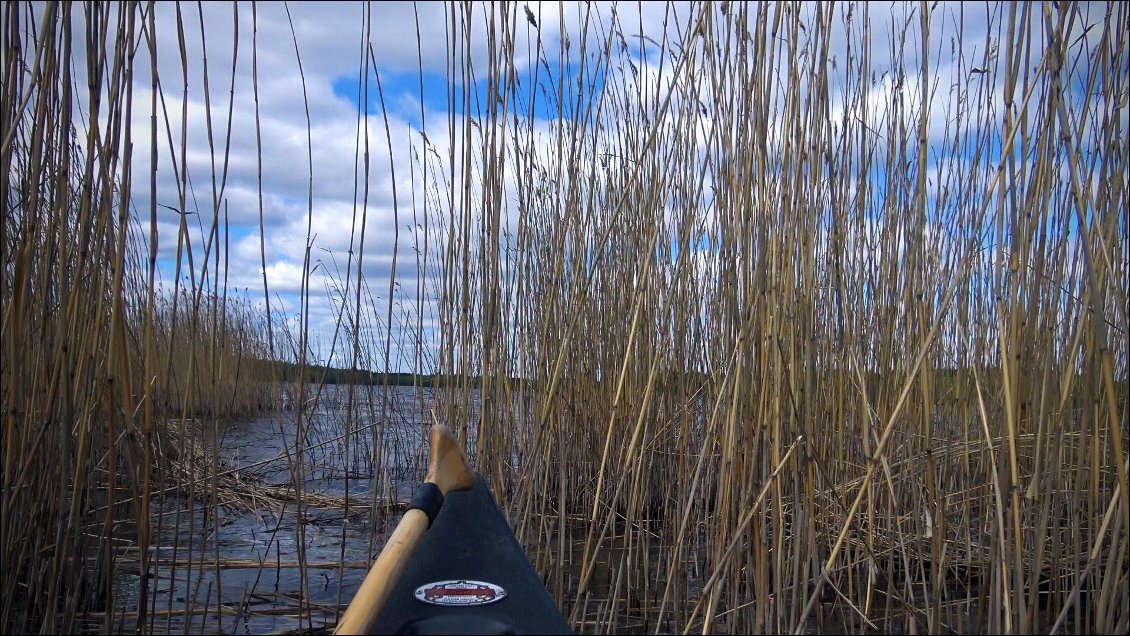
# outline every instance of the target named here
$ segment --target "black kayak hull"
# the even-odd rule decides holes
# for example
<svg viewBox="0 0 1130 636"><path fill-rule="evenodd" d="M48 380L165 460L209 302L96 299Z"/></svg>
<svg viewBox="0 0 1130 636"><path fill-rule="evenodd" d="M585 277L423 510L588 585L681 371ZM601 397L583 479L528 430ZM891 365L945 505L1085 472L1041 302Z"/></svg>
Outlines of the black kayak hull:
<svg viewBox="0 0 1130 636"><path fill-rule="evenodd" d="M571 634L568 625L520 546L481 476L476 475L475 487L467 491L449 493L431 527L424 535L398 583L373 627L372 634ZM471 599L477 588L484 588L485 594ZM496 586L505 591L496 592L478 582ZM492 598L501 598L484 604L468 605Z"/></svg>

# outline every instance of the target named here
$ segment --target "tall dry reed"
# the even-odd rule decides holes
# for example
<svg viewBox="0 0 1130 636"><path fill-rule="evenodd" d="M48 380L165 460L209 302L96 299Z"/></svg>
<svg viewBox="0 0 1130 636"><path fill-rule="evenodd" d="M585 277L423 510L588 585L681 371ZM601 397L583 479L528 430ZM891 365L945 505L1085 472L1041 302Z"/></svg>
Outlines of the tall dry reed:
<svg viewBox="0 0 1130 636"><path fill-rule="evenodd" d="M893 631L1122 632L1127 626L1127 360L1126 67L1130 55L1116 27L1128 17L1122 5L997 5L976 9L987 24L975 59L965 57L967 8L915 3L880 10L864 3L823 5L721 3L643 6L668 20L665 39L641 37L642 24L624 23L616 9L584 4L525 16L523 7L460 7L452 10L451 103L453 180L473 187L447 189L449 261L444 263L442 369L483 375L477 464L504 496L511 519L574 627L587 632L621 631L750 633L836 629ZM568 45L542 48L541 35L559 33ZM893 10L892 33L871 31ZM466 36L485 24L486 44Z"/></svg>
<svg viewBox="0 0 1130 636"><path fill-rule="evenodd" d="M132 111L158 105L135 102L133 78L139 66L152 62L152 4L6 3L0 15L4 40L2 182L0 298L2 302L2 486L0 555L3 593L0 623L9 633L145 629L149 582L144 575L131 593L140 607L128 624L112 612L121 584L115 574L128 552L145 573L155 529L151 527L150 504L166 496L168 465L187 449L170 444L195 417L210 422L268 407L273 398L260 380L270 375L262 312L226 293L224 209L201 214L211 225L204 252L192 258L185 213L177 263L188 262L189 275L163 291L157 262L156 197L150 210L136 210L133 192L156 184L140 184L131 181L133 157ZM179 483L176 489L204 486Z"/></svg>

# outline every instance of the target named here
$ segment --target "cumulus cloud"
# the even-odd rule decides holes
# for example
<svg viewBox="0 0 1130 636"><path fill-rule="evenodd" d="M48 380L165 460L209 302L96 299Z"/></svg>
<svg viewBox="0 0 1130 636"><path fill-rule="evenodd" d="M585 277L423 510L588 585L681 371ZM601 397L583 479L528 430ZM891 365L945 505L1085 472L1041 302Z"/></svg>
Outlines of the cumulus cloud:
<svg viewBox="0 0 1130 636"><path fill-rule="evenodd" d="M563 140L574 138L578 89L638 115L639 130L599 129L598 137L580 140L597 188L622 186L637 164L623 149L640 149L644 135L657 130L655 153L671 152L676 143L694 147L690 161L664 155L666 165L693 166L707 176L701 191L669 193L655 203L674 230L677 206L694 210L701 235L715 234L716 191L735 149L710 146L724 129L732 139L749 141L749 117L720 109L714 98L729 86L767 80L767 102L758 105L770 158L789 142L786 106L806 104L816 87L802 82L792 97L778 88L800 72L787 66L794 62L830 68L826 110L832 136L868 130L878 137L927 117L928 144L943 146L966 99L979 99L1001 118L1005 110L1003 63L995 44L1008 18L1003 9L942 2L929 5L929 42L922 42L918 4L714 4L707 6L713 58L702 39L682 37L697 26L690 4L533 2L512 5L506 17L492 4L374 3L156 3L134 48L131 130L133 206L140 223L148 224L151 203L156 206L158 259L164 276L171 279L182 238L190 241L194 258L201 258L215 226L227 243L230 285L261 297L263 274L276 309L309 311L312 330L332 334L340 315L354 314L358 284L370 328L379 333L391 305L397 341L415 345L414 325L435 327L444 249L461 230L457 221L497 214L502 232L498 249L513 250L523 214L538 205L544 222L564 208L565 193L557 189ZM779 15L800 17L795 32L771 33L767 47L779 49L764 77L712 74L711 67L727 52L743 51L752 62L760 44L749 35ZM515 92L508 111L524 119L520 124L476 120L499 47L505 48ZM481 168L486 139L494 134L511 161L503 171L497 196L483 189L482 175L461 165L465 156ZM1073 47L1095 47L1099 39L1087 29L1108 17L1096 6L1084 5L1071 33ZM607 45L623 63L577 87L584 58L600 54ZM961 159L928 166L931 197L963 174ZM693 241L695 280L724 265L708 240ZM91 7L72 7L73 33L82 33ZM1047 43L1036 37L1025 68L1038 67ZM1098 101L1093 109L1113 111L1125 129L1126 108ZM872 240L870 219L850 242L863 246ZM1031 33L1043 33L1042 13L1032 8ZM821 23L829 25L826 53L814 34ZM75 63L76 86L85 86L87 65ZM1067 73L1077 93L1086 68ZM848 177L848 192L863 191L856 174ZM380 75L385 109L381 109L374 72ZM923 54L933 60L925 77L920 68ZM91 100L79 91L78 101L89 114ZM822 209L820 193L812 192L812 207ZM637 135L633 145L624 145L619 135ZM411 352L395 352L392 358L413 359ZM653 111L671 97L661 118ZM306 281L308 304L299 297Z"/></svg>

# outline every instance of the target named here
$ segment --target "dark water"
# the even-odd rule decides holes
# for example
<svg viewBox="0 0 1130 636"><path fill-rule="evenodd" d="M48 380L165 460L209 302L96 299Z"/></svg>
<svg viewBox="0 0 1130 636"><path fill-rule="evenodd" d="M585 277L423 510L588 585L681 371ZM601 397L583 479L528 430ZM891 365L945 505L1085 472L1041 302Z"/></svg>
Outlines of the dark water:
<svg viewBox="0 0 1130 636"><path fill-rule="evenodd" d="M410 500L426 471L426 433L431 423L432 392L405 387L364 391L356 397L351 419L344 388L330 386L309 410L290 410L249 421L226 424L208 435L207 425L201 436L207 458L215 457L227 486L219 488L220 505L211 505L182 491L156 500L151 513L157 547L151 551L147 632L189 634L327 633L364 579L370 563L399 519L400 507L391 504ZM115 632L132 632L136 624L141 576L127 558L117 572ZM864 631L849 612L820 612L807 626L806 633L859 633ZM976 632L977 603L970 602L946 618L959 633ZM625 617L617 623L620 633L654 631L655 625ZM590 586L598 598L608 598L614 582L600 580L604 568L598 568ZM301 484L307 503L301 511L294 503L294 485ZM882 624L892 632L905 632L909 624L891 620ZM477 411L477 396L472 394L467 412ZM341 504L347 496L352 502L347 516ZM955 598L964 597L964 591L954 590ZM572 535L584 539L583 528ZM298 442L300 422L304 439Z"/></svg>
<svg viewBox="0 0 1130 636"><path fill-rule="evenodd" d="M221 506L192 501L186 494L168 496L153 506L152 524L161 526L148 582L151 629L158 633L223 633L254 634L314 629L335 622L337 608L349 602L367 572L367 566L399 519L398 507L381 505L410 499L426 470L426 448L422 443L430 422L431 390L405 387L358 389L350 422L345 387L326 387L315 403L309 400L301 416L293 409L250 421L217 425L218 436L204 431L201 442L209 454L216 454L227 489L220 487ZM126 564L117 580L119 628L127 631L137 621L139 572ZM294 503L295 484L301 484L309 504L300 511ZM257 501L256 492L274 493L275 499ZM341 504L347 495L352 503L347 517ZM305 582L298 564L302 556L307 564ZM380 503L374 507L364 505L375 498ZM300 421L304 439L298 440ZM383 453L372 452L380 444Z"/></svg>

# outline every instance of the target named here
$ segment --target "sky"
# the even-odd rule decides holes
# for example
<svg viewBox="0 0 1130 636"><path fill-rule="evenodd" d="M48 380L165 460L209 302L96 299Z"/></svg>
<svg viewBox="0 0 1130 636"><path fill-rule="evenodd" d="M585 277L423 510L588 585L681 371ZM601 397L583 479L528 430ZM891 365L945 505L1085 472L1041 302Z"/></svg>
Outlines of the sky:
<svg viewBox="0 0 1130 636"><path fill-rule="evenodd" d="M149 234L153 75L149 61L149 37L156 42L158 93L156 189L158 261L163 285L171 286L176 269L181 208L185 210L197 279L215 208L227 230L227 289L262 305L264 264L273 309L291 317L292 330L304 305L308 316L312 361L342 363L347 350L333 336L342 295L354 295L356 256L363 254L364 293L378 320L387 312L394 259L398 284L392 291L394 321L408 332L421 325L427 338L436 336L436 270L420 266L426 221L421 218L425 189L418 159L422 156L448 157L450 127L468 114L449 103L449 92L465 89L459 69L451 73L453 17L458 31L469 30L476 69L486 69L490 43L484 22L498 6L474 3L450 8L441 3L351 2L155 3L154 32L140 30L133 82L133 208ZM996 9L986 4L932 3L930 52L940 58L938 77L949 77L985 61L987 28ZM515 68L533 71L538 42L547 60L559 60L565 33L578 37L588 3L511 4L509 19L516 25ZM683 3L591 3L592 14L605 24L615 15L630 34L641 32L653 41L685 27L689 9ZM886 41L892 29L902 28L916 3L876 3L870 9L872 39ZM429 369L435 358L434 343L407 343L396 334L389 370ZM898 90L913 98L917 87L911 77L906 85L878 81L872 96L877 105L891 101ZM664 84L653 55L633 48L632 57L655 87ZM835 27L830 50L843 56L850 26ZM890 67L885 46L877 45L873 69ZM548 130L553 116L543 103L535 123ZM960 20L965 39L955 50L953 26ZM81 6L71 8L76 26L87 22ZM311 288L305 304L300 294L307 269ZM180 200L178 177L187 174L185 201ZM576 58L578 46L572 40L562 59ZM942 117L929 130L932 137L944 134ZM362 75L368 76L367 97L359 97ZM443 214L442 202L431 202L431 215ZM188 275L188 259L181 255L182 277ZM906 64L913 67L918 51L910 50ZM796 6L812 15L815 5L802 3ZM367 133L369 163L363 164L365 138ZM260 239L260 174L263 234ZM424 363L412 362L422 349Z"/></svg>
<svg viewBox="0 0 1130 636"><path fill-rule="evenodd" d="M420 130L428 130L434 156L447 157L450 121L449 86L461 85L461 77L450 73L452 14L440 3L265 2L256 5L213 2L181 5L181 27L174 4L158 2L155 19L158 65L161 89L157 199L158 207L159 262L168 281L175 270L179 231L177 172L182 109L187 107L188 202L190 232L199 258L215 198L220 200L229 228L228 287L245 290L261 304L263 260L273 307L292 317L301 311L304 270L311 271L307 306L314 361L342 364L347 350L333 339L342 294L356 293L351 256L359 254L364 212L364 294L370 307L387 306L395 252L397 285L393 293L394 321L409 331L421 323L427 336L435 336L435 268L421 268L417 257L423 247L423 221L418 215L424 188L417 158L425 153ZM486 68L485 5L459 8L460 28L469 23L477 67ZM148 107L134 110L134 156L149 157L151 119ZM134 98L139 105L149 105L152 75L139 63ZM213 162L220 166L226 154L228 170L221 195L213 195ZM541 45L550 58L560 51L560 33L545 28ZM252 48L258 75L258 113L262 169L257 154ZM134 189L135 208L146 218L150 193ZM262 173L264 243L260 249L258 174ZM410 352L393 352L393 370L409 368ZM150 166L135 164L135 184L148 184ZM369 168L360 165L364 141L358 130L368 130ZM577 7L568 7L564 20L569 30L580 21ZM528 50L532 32L520 27L518 48ZM183 31L188 73L183 69L177 39ZM231 147L222 147L230 111ZM204 98L204 59L208 59L208 100ZM368 74L367 100L360 97L362 76ZM213 150L209 150L208 111L211 118ZM434 341L424 354L434 361ZM645 10L644 23L658 18Z"/></svg>

